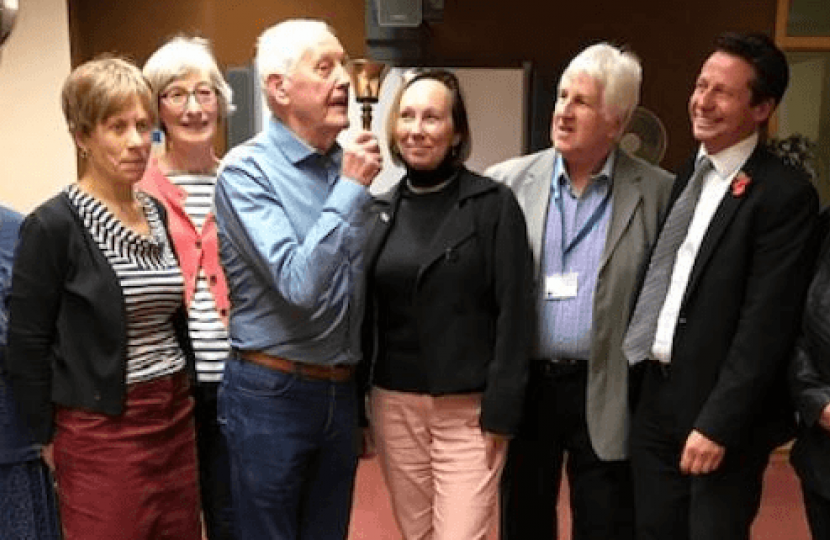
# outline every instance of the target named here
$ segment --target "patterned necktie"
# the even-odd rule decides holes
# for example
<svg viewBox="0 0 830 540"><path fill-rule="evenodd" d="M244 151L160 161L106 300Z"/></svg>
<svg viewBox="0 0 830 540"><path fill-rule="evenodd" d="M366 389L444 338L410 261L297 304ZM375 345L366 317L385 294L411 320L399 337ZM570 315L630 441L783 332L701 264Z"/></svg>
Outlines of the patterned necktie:
<svg viewBox="0 0 830 540"><path fill-rule="evenodd" d="M678 249L685 238L702 189L703 179L713 166L709 157L704 156L698 161L695 171L671 211L658 238L635 309L623 342L623 350L630 364L635 364L649 357L655 338L658 319L667 293Z"/></svg>

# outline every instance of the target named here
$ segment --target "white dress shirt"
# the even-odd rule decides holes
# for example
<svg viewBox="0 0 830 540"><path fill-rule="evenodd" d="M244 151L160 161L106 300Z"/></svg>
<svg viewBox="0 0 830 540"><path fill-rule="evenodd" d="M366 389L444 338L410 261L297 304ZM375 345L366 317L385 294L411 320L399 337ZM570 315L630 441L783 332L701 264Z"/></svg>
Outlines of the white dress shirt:
<svg viewBox="0 0 830 540"><path fill-rule="evenodd" d="M698 201L686 236L678 251L673 268L668 291L658 319L654 343L651 351L654 358L666 364L671 361L672 346L681 305L699 249L713 217L731 183L758 143L758 134L754 133L742 141L710 157L713 167L703 179L702 191ZM696 162L701 156L706 155L705 149L701 145Z"/></svg>

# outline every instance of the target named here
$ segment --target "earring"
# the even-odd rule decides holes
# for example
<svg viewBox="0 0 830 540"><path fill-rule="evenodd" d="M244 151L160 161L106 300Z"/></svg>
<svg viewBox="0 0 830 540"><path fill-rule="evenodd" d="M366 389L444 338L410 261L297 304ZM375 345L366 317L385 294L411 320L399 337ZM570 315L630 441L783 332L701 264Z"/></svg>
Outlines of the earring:
<svg viewBox="0 0 830 540"><path fill-rule="evenodd" d="M89 152L86 148L80 147L79 148L79 153L81 158L83 159L87 159L89 156Z"/></svg>

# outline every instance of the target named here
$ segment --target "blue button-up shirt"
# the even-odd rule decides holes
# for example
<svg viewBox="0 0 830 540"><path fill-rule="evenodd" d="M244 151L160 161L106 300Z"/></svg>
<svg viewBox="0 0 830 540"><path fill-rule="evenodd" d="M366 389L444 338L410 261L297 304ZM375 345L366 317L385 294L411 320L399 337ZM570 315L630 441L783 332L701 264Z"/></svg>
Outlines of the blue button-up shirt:
<svg viewBox="0 0 830 540"><path fill-rule="evenodd" d="M606 160L600 173L592 177L581 197L577 197L572 193L570 181L561 155L557 156L553 172L551 196L548 212L543 254L544 276L549 276L559 273L576 273L578 277L578 289L575 297L564 299L548 299L544 285L540 288L539 308L540 322L536 356L544 358L561 357L588 359L590 355L593 320L593 295L606 238L606 232L611 213L610 195L612 174L615 156L613 151ZM587 224L590 228L582 239L575 242L579 234ZM593 216L601 208L601 214ZM564 246L570 246L566 254Z"/></svg>
<svg viewBox="0 0 830 540"><path fill-rule="evenodd" d="M307 145L279 121L272 118L265 130L256 137L231 151L223 161L217 181L215 204L221 259L228 280L231 305L229 332L232 347L244 350L256 350L306 363L323 364L355 364L360 358L360 325L363 314L363 247L366 237L367 210L372 197L364 186L340 176L342 151L337 144L325 156Z"/></svg>

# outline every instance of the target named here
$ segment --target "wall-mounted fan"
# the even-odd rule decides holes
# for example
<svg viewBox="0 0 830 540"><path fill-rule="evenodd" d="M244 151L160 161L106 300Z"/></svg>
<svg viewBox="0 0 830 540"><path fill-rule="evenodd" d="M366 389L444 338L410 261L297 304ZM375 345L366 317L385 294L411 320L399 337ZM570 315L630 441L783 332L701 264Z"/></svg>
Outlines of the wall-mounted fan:
<svg viewBox="0 0 830 540"><path fill-rule="evenodd" d="M665 153L667 142L667 136L665 128L657 116L646 108L639 106L635 110L629 123L620 141L620 148L653 164L659 164Z"/></svg>
<svg viewBox="0 0 830 540"><path fill-rule="evenodd" d="M18 0L0 0L0 47L5 42L12 30L18 11Z"/></svg>

